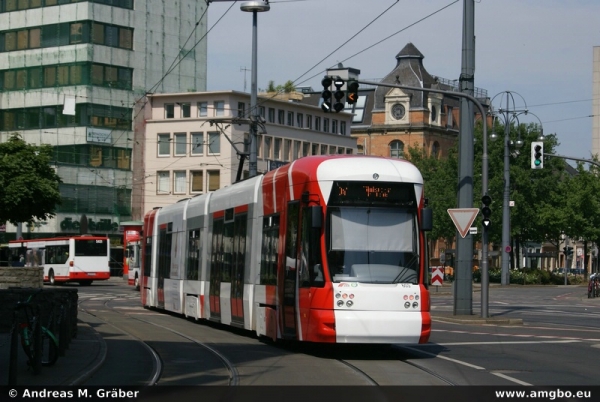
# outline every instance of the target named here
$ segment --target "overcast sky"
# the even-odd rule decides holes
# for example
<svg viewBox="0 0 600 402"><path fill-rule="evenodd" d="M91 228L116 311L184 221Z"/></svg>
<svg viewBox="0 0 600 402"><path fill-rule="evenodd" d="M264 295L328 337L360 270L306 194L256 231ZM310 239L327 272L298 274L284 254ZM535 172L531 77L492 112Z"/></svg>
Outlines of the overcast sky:
<svg viewBox="0 0 600 402"><path fill-rule="evenodd" d="M291 79L298 86L311 86L317 91L326 69L342 62L344 66L360 69L362 79L381 79L396 66L395 56L408 42L412 42L424 56L423 64L430 74L453 80L459 77L461 70L463 0L313 0L297 1L273 0L270 11L258 14L258 88L266 88L270 79L280 85ZM556 133L559 141L558 154L583 158L591 158L592 112L592 74L593 46L600 46L600 0L480 0L475 2L475 24L476 46L475 86L487 91L490 98L505 91L516 91L517 108L524 109L523 97L529 110L541 119L545 134ZM252 13L241 12L239 2L211 2L208 14L208 72L207 90L237 90L250 92L251 82ZM520 122L538 122L534 117L521 117ZM496 108L502 107L499 95L492 104ZM346 45L335 50L355 35Z"/></svg>

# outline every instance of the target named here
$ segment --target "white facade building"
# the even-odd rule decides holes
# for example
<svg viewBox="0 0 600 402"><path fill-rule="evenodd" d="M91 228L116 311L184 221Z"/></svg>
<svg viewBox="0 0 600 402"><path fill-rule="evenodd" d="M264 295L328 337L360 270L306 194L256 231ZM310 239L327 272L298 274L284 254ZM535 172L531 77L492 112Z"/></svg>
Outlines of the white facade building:
<svg viewBox="0 0 600 402"><path fill-rule="evenodd" d="M249 134L250 94L233 91L209 92L148 95L145 113L145 128L136 132L133 158L144 166L135 166L133 193L133 219L142 219L144 214L156 207L162 207L190 197L230 185L236 181L239 159L236 149L241 153L249 153ZM296 102L280 100L265 95L258 97L258 112L264 122L259 125L257 140L257 169L259 174L304 156L328 154L356 154L356 140L349 135L353 115L348 113L325 113L318 107ZM243 165L242 179L248 177L248 158Z"/></svg>
<svg viewBox="0 0 600 402"><path fill-rule="evenodd" d="M111 234L118 238L119 223L131 219L132 163L131 159L134 113L142 107L145 93L206 91L206 2L194 0L0 0L0 142L17 131L28 143L52 145L55 149L56 168L63 182L60 186L63 203L58 207L56 219L25 230L55 235L79 232L79 220L84 213L88 219L91 232ZM7 225L7 232L15 232L15 226Z"/></svg>

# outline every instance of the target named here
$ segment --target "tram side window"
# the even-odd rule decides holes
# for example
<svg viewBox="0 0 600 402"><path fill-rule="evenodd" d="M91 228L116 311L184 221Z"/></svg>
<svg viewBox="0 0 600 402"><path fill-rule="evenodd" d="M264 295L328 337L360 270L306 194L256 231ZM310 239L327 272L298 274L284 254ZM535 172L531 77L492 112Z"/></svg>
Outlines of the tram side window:
<svg viewBox="0 0 600 402"><path fill-rule="evenodd" d="M262 253L261 254L260 284L267 285L276 285L276 278L278 254L279 224L280 217L278 214L263 218Z"/></svg>
<svg viewBox="0 0 600 402"><path fill-rule="evenodd" d="M193 229L188 232L188 248L187 267L187 271L186 278L189 280L199 280L200 249L200 229Z"/></svg>
<svg viewBox="0 0 600 402"><path fill-rule="evenodd" d="M313 229L311 212L308 208L304 208L302 216L301 245L301 253L300 286L305 287L311 286L318 287L323 287L325 283L324 280L323 268L321 262L319 242L319 230Z"/></svg>
<svg viewBox="0 0 600 402"><path fill-rule="evenodd" d="M45 264L64 264L67 262L69 255L69 245L55 245L53 246L46 246L45 251Z"/></svg>
<svg viewBox="0 0 600 402"><path fill-rule="evenodd" d="M159 230L159 245L158 252L159 250L158 263L158 274L159 278L167 279L170 278L171 255L172 239L172 233L168 232L166 228L164 228Z"/></svg>
<svg viewBox="0 0 600 402"><path fill-rule="evenodd" d="M144 267L143 271L145 277L149 277L151 272L152 260L152 236L147 236L146 241L144 249Z"/></svg>
<svg viewBox="0 0 600 402"><path fill-rule="evenodd" d="M233 250L233 265L232 265L234 276L232 279L237 281L238 291L241 291L243 282L243 277L245 260L247 219L247 213L235 215L234 225Z"/></svg>

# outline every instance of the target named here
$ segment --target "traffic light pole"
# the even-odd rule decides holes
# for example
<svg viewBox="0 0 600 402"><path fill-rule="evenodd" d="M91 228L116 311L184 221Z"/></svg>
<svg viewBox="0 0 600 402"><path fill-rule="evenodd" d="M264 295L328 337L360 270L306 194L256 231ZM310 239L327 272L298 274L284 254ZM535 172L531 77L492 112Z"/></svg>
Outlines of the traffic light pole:
<svg viewBox="0 0 600 402"><path fill-rule="evenodd" d="M415 87L398 84L390 84L370 81L358 80L357 82L361 84L394 88L424 92L438 93L456 97L460 97L471 101L479 111L482 117L483 129L483 136L482 145L483 149L482 162L482 197L487 196L488 184L488 179L487 124L486 113L482 104L474 97L468 94L461 92L447 91L430 88ZM488 318L489 290L488 248L488 234L487 236L488 227L483 224L482 245L481 278L481 318ZM472 306L472 289L462 289L456 289L460 294L454 296L464 300L469 300ZM471 271L471 265L467 268Z"/></svg>

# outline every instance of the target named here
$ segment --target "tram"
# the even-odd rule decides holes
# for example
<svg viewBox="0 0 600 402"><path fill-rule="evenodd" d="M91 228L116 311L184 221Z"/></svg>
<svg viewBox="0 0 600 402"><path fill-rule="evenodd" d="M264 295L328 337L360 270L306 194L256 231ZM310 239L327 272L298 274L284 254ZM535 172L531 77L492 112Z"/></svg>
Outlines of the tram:
<svg viewBox="0 0 600 402"><path fill-rule="evenodd" d="M273 170L221 189L149 211L143 219L141 300L144 306L246 329L261 337L319 343L399 343L406 344L427 343L431 330L430 299L427 287L428 269L425 234L432 226L432 212L425 205L422 175L414 165L404 160L355 155L307 156Z"/></svg>

